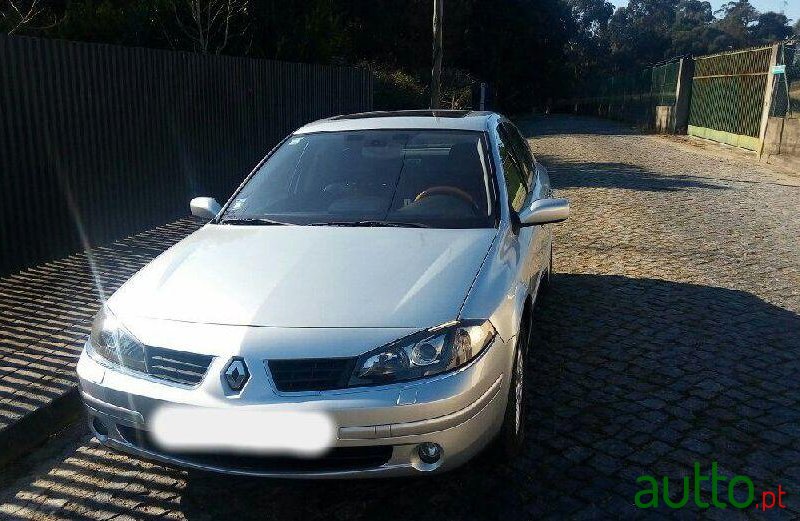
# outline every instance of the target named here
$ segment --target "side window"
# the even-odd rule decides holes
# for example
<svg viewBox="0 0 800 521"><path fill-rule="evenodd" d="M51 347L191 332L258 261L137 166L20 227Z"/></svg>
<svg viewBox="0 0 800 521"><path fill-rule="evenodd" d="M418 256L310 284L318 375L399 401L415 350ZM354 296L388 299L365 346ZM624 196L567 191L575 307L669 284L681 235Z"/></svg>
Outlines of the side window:
<svg viewBox="0 0 800 521"><path fill-rule="evenodd" d="M515 155L511 145L511 141L504 129L500 126L497 131L500 138L498 142L499 150L501 160L509 199L509 205L516 211L520 211L527 196L527 188L523 172Z"/></svg>
<svg viewBox="0 0 800 521"><path fill-rule="evenodd" d="M516 127L508 123L503 123L504 128L511 141L511 144L515 152L516 156L520 161L524 169L527 182L529 187L533 186L536 172L534 159L527 142Z"/></svg>

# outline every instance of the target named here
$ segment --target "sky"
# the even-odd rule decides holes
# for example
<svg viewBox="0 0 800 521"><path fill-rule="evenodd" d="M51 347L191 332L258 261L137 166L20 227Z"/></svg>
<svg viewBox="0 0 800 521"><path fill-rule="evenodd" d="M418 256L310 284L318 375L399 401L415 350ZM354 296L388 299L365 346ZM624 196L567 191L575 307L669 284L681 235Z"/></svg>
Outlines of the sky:
<svg viewBox="0 0 800 521"><path fill-rule="evenodd" d="M782 0L750 0L750 2L755 8L761 12L772 11L780 11L783 3ZM800 0L788 0L785 5L785 15L792 20L792 25L800 16ZM727 3L727 0L710 0L714 10L717 10L722 4ZM627 5L628 0L610 0L616 7Z"/></svg>

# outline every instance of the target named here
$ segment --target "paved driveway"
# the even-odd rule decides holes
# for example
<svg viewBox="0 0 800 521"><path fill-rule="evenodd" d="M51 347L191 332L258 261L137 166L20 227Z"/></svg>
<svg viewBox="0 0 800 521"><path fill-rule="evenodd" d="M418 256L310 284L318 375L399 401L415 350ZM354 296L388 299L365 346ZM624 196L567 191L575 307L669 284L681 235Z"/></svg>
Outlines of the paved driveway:
<svg viewBox="0 0 800 521"><path fill-rule="evenodd" d="M536 343L529 369L532 384L529 445L524 457L509 466L498 465L486 456L446 476L420 480L365 482L291 482L189 475L107 451L88 438L83 428L72 428L10 472L0 492L0 515L35 519L87 517L181 518L338 519L417 520L564 517L595 519L640 517L645 513L632 505L639 475L670 476L675 484L699 462L706 473L713 461L727 478L740 474L751 478L757 492L782 486L787 492L782 519L800 515L800 182L735 155L696 147L665 138L628 134L623 127L597 120L556 117L525 122L538 156L548 165L559 194L571 198L574 217L559 230L554 288L538 309ZM768 516L752 507L746 511L709 509L711 517ZM682 512L661 507L646 513L698 515L692 501ZM704 498L710 501L710 484L703 483Z"/></svg>

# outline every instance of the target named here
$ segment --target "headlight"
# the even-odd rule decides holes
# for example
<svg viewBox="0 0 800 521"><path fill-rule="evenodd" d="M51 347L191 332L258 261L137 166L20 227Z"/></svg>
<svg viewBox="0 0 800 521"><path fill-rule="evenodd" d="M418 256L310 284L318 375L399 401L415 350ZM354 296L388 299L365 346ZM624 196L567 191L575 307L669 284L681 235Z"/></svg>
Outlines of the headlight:
<svg viewBox="0 0 800 521"><path fill-rule="evenodd" d="M94 319L90 336L88 354L101 363L110 363L140 372L146 372L145 355L144 347L119 321L107 308L103 307Z"/></svg>
<svg viewBox="0 0 800 521"><path fill-rule="evenodd" d="M465 321L451 325L426 330L404 338L365 354L358 358L354 372L349 381L349 387L382 384L416 379L442 373L463 366L482 352L495 337L496 331L489 321L478 320L476 321Z"/></svg>

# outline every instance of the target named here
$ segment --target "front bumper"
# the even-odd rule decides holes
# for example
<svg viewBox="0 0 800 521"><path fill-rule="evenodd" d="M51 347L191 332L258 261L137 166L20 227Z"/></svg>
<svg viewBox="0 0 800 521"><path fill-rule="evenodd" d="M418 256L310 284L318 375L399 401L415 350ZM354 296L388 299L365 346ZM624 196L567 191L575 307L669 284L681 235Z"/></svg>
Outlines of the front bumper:
<svg viewBox="0 0 800 521"><path fill-rule="evenodd" d="M508 378L512 349L511 344L497 338L478 359L458 371L423 380L376 387L317 392L283 393L275 391L264 363L247 360L252 375L242 392L235 395L225 388L221 375L227 359L215 358L201 385L191 389L142 378L104 367L83 352L78 364L78 374L91 429L101 443L116 449L173 466L241 475L306 478L388 477L446 471L461 465L482 449L497 433L502 425L508 394ZM331 416L337 426L337 435L329 456L315 460L290 460L286 458L214 454L199 455L164 451L149 441L147 434L148 420L156 409L165 403L220 408L246 406L268 409L322 410ZM442 457L435 463L424 463L417 455L417 446L425 441L442 446Z"/></svg>

